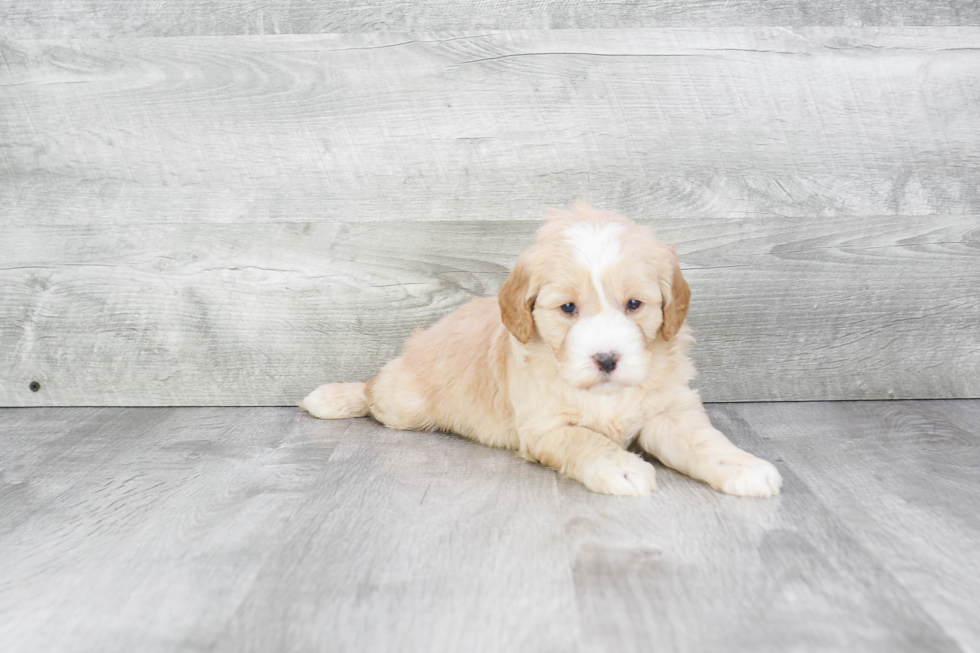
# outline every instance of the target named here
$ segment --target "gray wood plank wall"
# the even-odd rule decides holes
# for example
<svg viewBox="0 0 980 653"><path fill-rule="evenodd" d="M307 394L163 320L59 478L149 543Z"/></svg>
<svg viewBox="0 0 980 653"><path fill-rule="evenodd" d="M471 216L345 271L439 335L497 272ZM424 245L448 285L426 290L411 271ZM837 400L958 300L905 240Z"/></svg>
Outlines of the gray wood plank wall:
<svg viewBox="0 0 980 653"><path fill-rule="evenodd" d="M11 37L22 38L290 34L489 29L595 29L676 26L706 27L711 26L905 26L974 25L980 23L980 5L973 0L729 0L625 0L614 2L578 0L424 0L394 2L390 0L282 0L273 4L258 0L56 0L40 3L35 0L8 0L0 5L0 24Z"/></svg>
<svg viewBox="0 0 980 653"><path fill-rule="evenodd" d="M688 15L675 3L637 3L602 10L564 3L533 3L526 16L499 6L498 22L438 2L392 11L367 3L309 15L313 3L288 3L277 9L275 26L238 5L156 3L151 17L142 3L60 3L44 9L9 1L0 12L0 405L289 405L321 381L369 378L414 326L428 324L473 296L495 293L546 207L580 198L639 219L676 245L694 292L692 314L702 394L712 401L980 396L980 32L976 4L897 3L886 12L879 3L803 3L693 5ZM785 27L821 20L832 26L866 21L883 27ZM230 36L224 33L348 31L352 33ZM409 34L382 32L372 10Z"/></svg>

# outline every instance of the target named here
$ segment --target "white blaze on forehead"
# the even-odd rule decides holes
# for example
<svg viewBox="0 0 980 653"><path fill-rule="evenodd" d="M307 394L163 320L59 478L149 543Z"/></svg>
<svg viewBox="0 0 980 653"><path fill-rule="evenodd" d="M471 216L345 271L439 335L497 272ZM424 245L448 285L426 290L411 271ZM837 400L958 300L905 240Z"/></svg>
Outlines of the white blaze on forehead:
<svg viewBox="0 0 980 653"><path fill-rule="evenodd" d="M599 224L587 222L580 222L565 229L564 234L567 241L573 246L577 260L590 271L593 284L597 290L603 309L607 306L601 283L601 277L604 271L616 263L620 256L620 245L619 236L624 229L623 225L614 223L606 224Z"/></svg>

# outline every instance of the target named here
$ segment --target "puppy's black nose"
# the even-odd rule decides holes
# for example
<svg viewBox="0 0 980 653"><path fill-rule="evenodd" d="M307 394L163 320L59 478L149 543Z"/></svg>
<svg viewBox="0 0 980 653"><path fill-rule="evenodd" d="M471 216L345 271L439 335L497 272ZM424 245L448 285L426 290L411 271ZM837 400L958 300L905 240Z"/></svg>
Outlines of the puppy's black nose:
<svg viewBox="0 0 980 653"><path fill-rule="evenodd" d="M618 354L610 352L593 355L593 359L600 370L606 373L612 372L616 367L618 360Z"/></svg>

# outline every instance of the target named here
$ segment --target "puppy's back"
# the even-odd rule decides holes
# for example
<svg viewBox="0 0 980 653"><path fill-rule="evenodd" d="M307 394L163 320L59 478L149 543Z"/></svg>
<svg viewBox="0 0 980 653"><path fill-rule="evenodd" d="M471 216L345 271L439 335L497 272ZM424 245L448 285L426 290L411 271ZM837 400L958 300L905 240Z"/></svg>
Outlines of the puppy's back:
<svg viewBox="0 0 980 653"><path fill-rule="evenodd" d="M518 442L513 420L513 413L507 391L507 360L510 336L503 326L496 297L475 299L439 321L427 330L414 332L406 342L402 368L413 375L426 400L427 409L436 427L472 438L491 446L516 449Z"/></svg>

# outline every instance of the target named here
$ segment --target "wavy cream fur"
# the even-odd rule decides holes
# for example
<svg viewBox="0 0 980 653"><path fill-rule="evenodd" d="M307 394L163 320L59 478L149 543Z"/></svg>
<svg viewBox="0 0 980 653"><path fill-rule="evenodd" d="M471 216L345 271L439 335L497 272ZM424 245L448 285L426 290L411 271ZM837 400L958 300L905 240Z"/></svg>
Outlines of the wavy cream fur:
<svg viewBox="0 0 980 653"><path fill-rule="evenodd" d="M779 493L781 477L773 465L740 450L710 424L697 393L688 386L695 373L687 354L693 339L685 321L689 295L674 253L647 230L622 217L578 203L572 211L553 211L534 245L521 256L497 298L477 298L406 341L404 354L386 365L369 383L327 384L316 389L299 405L316 417L331 419L369 415L395 429L451 431L491 446L515 450L525 458L548 466L598 492L621 495L647 495L655 489L655 469L628 448L635 443L665 464L729 494L767 497ZM592 356L615 351L619 362L610 373L601 372ZM577 313L569 316L559 307L574 302ZM625 309L630 298L643 302L637 310Z"/></svg>

